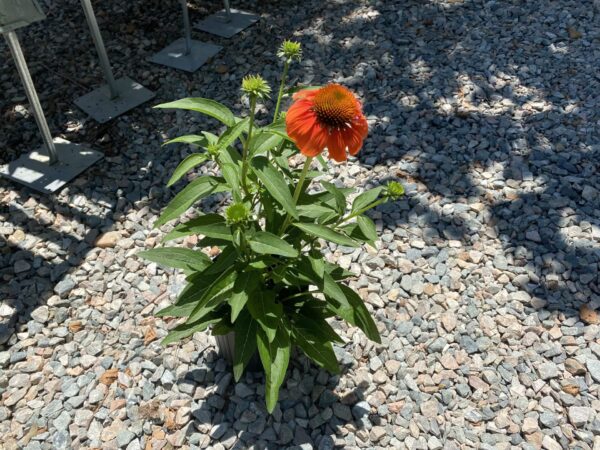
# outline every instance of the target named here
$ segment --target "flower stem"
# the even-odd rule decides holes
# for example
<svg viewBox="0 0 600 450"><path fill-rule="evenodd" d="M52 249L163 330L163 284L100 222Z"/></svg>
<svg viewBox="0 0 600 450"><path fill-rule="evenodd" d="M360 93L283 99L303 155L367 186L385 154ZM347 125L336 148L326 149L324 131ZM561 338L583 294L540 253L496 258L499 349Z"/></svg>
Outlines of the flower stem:
<svg viewBox="0 0 600 450"><path fill-rule="evenodd" d="M309 169L313 159L313 157L307 157L304 164L300 177L295 189L293 198L294 202L294 205L297 205L297 202L301 193L304 190L303 187ZM284 222L282 226L279 234L282 235L290 224L291 217L288 213Z"/></svg>
<svg viewBox="0 0 600 450"><path fill-rule="evenodd" d="M256 96L250 96L250 118L247 138L244 143L243 147L242 164L242 174L241 178L242 186L246 195L250 194L249 193L247 185L248 158L248 148L251 140L255 116L256 100Z"/></svg>
<svg viewBox="0 0 600 450"><path fill-rule="evenodd" d="M350 214L348 216L340 218L337 223L333 226L336 227L345 222L352 219L353 218L363 214L365 212L380 205L381 204L386 202L388 198L382 198L378 200L365 207L360 210Z"/></svg>
<svg viewBox="0 0 600 450"><path fill-rule="evenodd" d="M285 87L285 83L286 81L290 63L286 60L284 64L284 67L281 79L279 91L274 115L273 120L273 124L278 120L281 103Z"/></svg>

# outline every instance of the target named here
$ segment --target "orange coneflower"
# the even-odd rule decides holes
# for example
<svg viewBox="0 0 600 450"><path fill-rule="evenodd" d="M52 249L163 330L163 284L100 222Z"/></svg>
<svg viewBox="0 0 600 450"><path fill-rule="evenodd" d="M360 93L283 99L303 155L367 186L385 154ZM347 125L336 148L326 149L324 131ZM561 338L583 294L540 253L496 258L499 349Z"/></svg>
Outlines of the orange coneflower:
<svg viewBox="0 0 600 450"><path fill-rule="evenodd" d="M293 95L294 102L287 112L286 119L287 133L305 156L311 157L318 156L326 147L330 157L339 162L345 161L347 157L346 150L352 155L358 153L368 132L368 125L365 117L362 112L362 105L350 90L338 84L331 84L319 89L300 91Z"/></svg>

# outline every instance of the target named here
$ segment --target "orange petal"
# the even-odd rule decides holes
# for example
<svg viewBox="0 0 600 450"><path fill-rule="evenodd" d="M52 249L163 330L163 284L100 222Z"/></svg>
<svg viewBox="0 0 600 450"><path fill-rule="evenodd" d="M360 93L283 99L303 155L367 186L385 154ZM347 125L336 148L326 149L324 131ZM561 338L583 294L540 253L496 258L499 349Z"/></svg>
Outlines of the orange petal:
<svg viewBox="0 0 600 450"><path fill-rule="evenodd" d="M293 94L293 99L294 101L302 99L312 99L316 93L319 89L315 89L304 89L297 92Z"/></svg>
<svg viewBox="0 0 600 450"><path fill-rule="evenodd" d="M327 146L330 159L331 158L338 162L342 162L347 160L346 149L346 145L343 139L342 133L338 130L334 130L330 135L327 140Z"/></svg>
<svg viewBox="0 0 600 450"><path fill-rule="evenodd" d="M360 130L358 130L353 127L349 127L341 131L342 138L348 147L348 150L351 155L355 156L363 145L363 138Z"/></svg>
<svg viewBox="0 0 600 450"><path fill-rule="evenodd" d="M352 126L356 131L358 131L362 138L363 140L368 134L368 123L364 115L360 114L358 118L357 119L353 121Z"/></svg>

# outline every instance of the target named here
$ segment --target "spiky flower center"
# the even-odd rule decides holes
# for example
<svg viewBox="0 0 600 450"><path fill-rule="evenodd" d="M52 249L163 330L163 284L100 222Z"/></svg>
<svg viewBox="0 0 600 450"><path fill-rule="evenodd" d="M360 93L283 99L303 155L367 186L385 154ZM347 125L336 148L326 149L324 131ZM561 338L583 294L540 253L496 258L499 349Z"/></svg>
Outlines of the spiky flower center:
<svg viewBox="0 0 600 450"><path fill-rule="evenodd" d="M278 51L278 56L290 62L294 60L300 61L302 54L301 44L298 42L287 40L285 40L280 47Z"/></svg>
<svg viewBox="0 0 600 450"><path fill-rule="evenodd" d="M245 204L241 203L234 203L226 208L225 212L226 216L226 220L229 225L245 222L249 218L250 212L248 208Z"/></svg>
<svg viewBox="0 0 600 450"><path fill-rule="evenodd" d="M242 81L242 91L246 94L261 99L268 97L271 91L271 89L267 82L259 75L249 75L244 77Z"/></svg>
<svg viewBox="0 0 600 450"><path fill-rule="evenodd" d="M313 110L321 123L329 127L338 129L346 127L351 123L358 113L356 100L352 92L340 85L335 84L331 84L320 89L316 94L313 100Z"/></svg>

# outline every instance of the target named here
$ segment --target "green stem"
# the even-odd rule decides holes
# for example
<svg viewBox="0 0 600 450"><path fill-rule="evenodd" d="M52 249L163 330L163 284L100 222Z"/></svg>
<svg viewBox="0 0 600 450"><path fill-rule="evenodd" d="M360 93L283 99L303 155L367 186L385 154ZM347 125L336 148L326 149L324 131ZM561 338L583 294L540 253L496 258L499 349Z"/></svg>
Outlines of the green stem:
<svg viewBox="0 0 600 450"><path fill-rule="evenodd" d="M284 90L290 63L286 60L284 64L284 67L282 75L281 80L275 111L273 121L274 124L279 118L279 113Z"/></svg>
<svg viewBox="0 0 600 450"><path fill-rule="evenodd" d="M294 205L296 205L300 195L303 190L303 186L311 164L314 157L307 157L304 164L298 183L295 189L293 198L294 202ZM291 220L291 217L288 213L279 233L281 236L289 225Z"/></svg>
<svg viewBox="0 0 600 450"><path fill-rule="evenodd" d="M256 96L250 96L250 118L247 138L244 143L243 147L242 164L242 175L241 179L243 188L246 195L250 194L249 193L247 185L248 158L248 148L251 140L254 123L255 116L256 100Z"/></svg>
<svg viewBox="0 0 600 450"><path fill-rule="evenodd" d="M378 206L383 203L387 202L387 198L384 197L363 208L360 210L350 214L347 216L339 219L334 226L334 228L347 221L362 214L367 211Z"/></svg>

